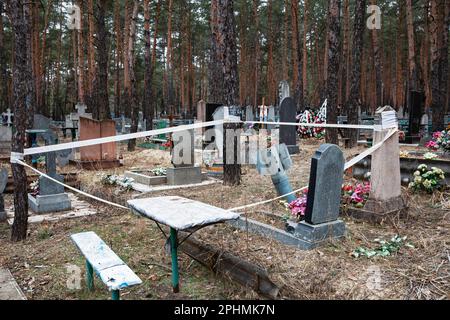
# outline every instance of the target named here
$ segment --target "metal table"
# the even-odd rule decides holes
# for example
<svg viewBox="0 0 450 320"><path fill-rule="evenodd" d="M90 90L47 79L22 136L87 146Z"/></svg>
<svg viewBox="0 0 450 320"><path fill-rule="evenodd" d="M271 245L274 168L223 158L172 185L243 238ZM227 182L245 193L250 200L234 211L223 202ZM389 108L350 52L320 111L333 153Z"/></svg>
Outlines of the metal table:
<svg viewBox="0 0 450 320"><path fill-rule="evenodd" d="M197 201L192 200L176 196L168 196L166 197L159 197L131 200L127 201L129 206L135 214L155 221L158 227L170 242L172 265L172 286L175 293L179 292L178 256L177 251L179 245L195 232L207 226L230 220L238 219L240 214L232 212ZM190 234L180 242L178 236L178 231L184 231ZM168 237L160 226L160 224L170 227L170 234Z"/></svg>

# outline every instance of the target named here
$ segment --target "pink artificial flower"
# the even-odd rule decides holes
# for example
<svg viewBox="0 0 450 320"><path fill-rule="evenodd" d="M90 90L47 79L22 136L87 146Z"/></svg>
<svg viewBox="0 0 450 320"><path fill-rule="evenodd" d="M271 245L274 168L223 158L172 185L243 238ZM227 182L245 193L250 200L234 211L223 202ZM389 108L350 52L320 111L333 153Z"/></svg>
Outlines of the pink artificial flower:
<svg viewBox="0 0 450 320"><path fill-rule="evenodd" d="M429 141L425 146L430 149L438 149L438 147L437 143L433 141Z"/></svg>

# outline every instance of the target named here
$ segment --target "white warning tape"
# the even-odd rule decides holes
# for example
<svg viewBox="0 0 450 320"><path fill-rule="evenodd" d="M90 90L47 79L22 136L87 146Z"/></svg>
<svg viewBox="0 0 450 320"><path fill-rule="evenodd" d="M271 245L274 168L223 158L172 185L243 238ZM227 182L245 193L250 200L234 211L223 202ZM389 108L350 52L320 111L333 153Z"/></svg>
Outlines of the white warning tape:
<svg viewBox="0 0 450 320"><path fill-rule="evenodd" d="M373 125L362 125L340 124L324 124L326 123L318 124L307 123L289 122L271 122L251 121L246 121L243 123L248 124L261 124L270 125L293 126L305 127L326 128L330 128L353 129L358 129L375 130L377 126Z"/></svg>
<svg viewBox="0 0 450 320"><path fill-rule="evenodd" d="M10 159L10 163L13 163L11 164L17 163L18 160L24 160L24 155L21 153L15 152L11 152Z"/></svg>
<svg viewBox="0 0 450 320"><path fill-rule="evenodd" d="M142 138L163 134L169 133L180 132L188 130L197 129L209 126L221 125L222 124L230 121L218 120L217 121L203 122L190 125L186 125L153 130L128 134L107 137L80 141L40 147L30 148L24 150L24 156L33 155L52 152L70 149L90 146L114 142L126 141L127 140Z"/></svg>
<svg viewBox="0 0 450 320"><path fill-rule="evenodd" d="M20 164L30 169L40 175L54 182L63 186L68 189L87 197L91 198L100 202L122 209L129 210L129 208L92 195L67 185L43 173L22 161L21 154L19 153L12 153L11 156L11 163L14 163ZM370 155L380 148L398 129L391 129L388 133L383 140L351 160L345 164L345 171L351 167L369 155ZM276 201L285 197L302 191L308 188L306 186L286 194L279 196L275 198L243 206L228 209L228 211L238 211ZM179 131L189 130L185 128L185 129ZM223 123L223 121L214 121L219 122ZM210 121L208 125L212 125ZM13 161L13 154L14 154L14 162ZM51 152L50 150L45 152Z"/></svg>
<svg viewBox="0 0 450 320"><path fill-rule="evenodd" d="M40 175L56 183L65 187L66 188L82 195L93 199L106 204L109 205L114 206L121 209L130 210L129 208L116 203L111 202L106 200L87 193L78 189L75 188L67 185L51 177L44 173L43 173L24 162L20 160L16 160L15 164L16 163L28 168Z"/></svg>
<svg viewBox="0 0 450 320"><path fill-rule="evenodd" d="M388 133L383 140L354 158L345 164L344 171L350 168L360 161L373 153L379 149L391 136L399 130L397 129L391 129ZM286 194L279 196L275 198L251 204L233 208L226 210L229 211L241 211L253 207L276 201L286 197L287 196L301 192L309 188L306 186Z"/></svg>
<svg viewBox="0 0 450 320"><path fill-rule="evenodd" d="M107 137L80 141L40 147L37 147L25 149L23 155L26 156L58 151L76 148L85 147L102 144L129 140L169 133L179 132L196 129L228 123L264 124L269 125L301 126L309 127L326 128L360 129L375 130L376 126L362 125L350 125L328 124L313 124L278 122L260 122L252 121L242 122L231 117L224 120L220 120L196 123L191 125L184 125L180 126L134 133Z"/></svg>

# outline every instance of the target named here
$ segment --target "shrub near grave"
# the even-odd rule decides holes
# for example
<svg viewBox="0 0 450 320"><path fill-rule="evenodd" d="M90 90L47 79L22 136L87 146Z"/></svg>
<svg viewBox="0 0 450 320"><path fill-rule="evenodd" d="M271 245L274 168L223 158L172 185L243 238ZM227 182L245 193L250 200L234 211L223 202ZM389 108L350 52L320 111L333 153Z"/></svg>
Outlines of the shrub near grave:
<svg viewBox="0 0 450 320"><path fill-rule="evenodd" d="M443 189L444 185L445 173L440 169L432 166L431 171L427 165L421 164L414 173L413 183L412 181L409 185L409 188L415 191L425 191L432 194L435 190Z"/></svg>

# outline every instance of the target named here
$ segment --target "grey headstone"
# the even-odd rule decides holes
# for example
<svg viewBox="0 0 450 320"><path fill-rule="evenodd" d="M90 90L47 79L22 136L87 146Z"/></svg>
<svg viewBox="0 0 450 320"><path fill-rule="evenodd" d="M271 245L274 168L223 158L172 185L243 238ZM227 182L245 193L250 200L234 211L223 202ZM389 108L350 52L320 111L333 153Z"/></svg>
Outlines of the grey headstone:
<svg viewBox="0 0 450 320"><path fill-rule="evenodd" d="M254 121L254 116L253 107L251 106L247 106L246 109L246 121Z"/></svg>
<svg viewBox="0 0 450 320"><path fill-rule="evenodd" d="M63 186L52 181L44 177L40 177L39 182L39 194L43 196L64 193L64 188ZM50 152L46 154L46 167L47 175L61 182L64 182L64 177L58 174L56 170L56 152ZM55 137L53 132L49 129L43 136L47 145L52 145L55 141Z"/></svg>
<svg viewBox="0 0 450 320"><path fill-rule="evenodd" d="M6 168L2 168L0 172L0 193L1 195L4 191L6 187L8 180L8 170Z"/></svg>
<svg viewBox="0 0 450 320"><path fill-rule="evenodd" d="M337 145L323 144L316 152L312 160L311 166L307 205L305 217L306 222L313 225L321 224L337 220L339 215L340 207L341 191L343 180L345 160L342 152Z"/></svg>
<svg viewBox="0 0 450 320"><path fill-rule="evenodd" d="M190 167L194 166L194 135L193 130L188 130L190 131L174 132L172 136L174 146L172 154L172 163L175 168L182 167Z"/></svg>
<svg viewBox="0 0 450 320"><path fill-rule="evenodd" d="M290 97L290 90L289 85L287 81L284 80L279 83L279 98L280 104L286 98Z"/></svg>
<svg viewBox="0 0 450 320"><path fill-rule="evenodd" d="M74 154L73 149L69 149L67 150L62 150L57 153L57 159L56 159L58 166L63 167L65 166L74 158Z"/></svg>
<svg viewBox="0 0 450 320"><path fill-rule="evenodd" d="M267 121L270 122L275 122L275 107L271 106L269 108L268 106L268 110ZM268 130L272 130L276 127L274 125L270 124L268 124L267 127Z"/></svg>
<svg viewBox="0 0 450 320"><path fill-rule="evenodd" d="M46 130L50 128L50 125L52 120L40 114L35 114L34 117L34 125L33 129L39 129Z"/></svg>
<svg viewBox="0 0 450 320"><path fill-rule="evenodd" d="M289 150L290 154L294 154L299 152L298 146L296 145L297 131L297 127L293 125L287 126L280 126L280 143L286 144ZM283 100L280 106L280 122L292 123L296 123L296 106L293 99L288 97Z"/></svg>

